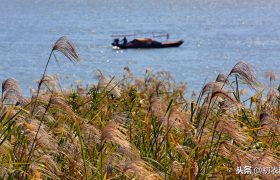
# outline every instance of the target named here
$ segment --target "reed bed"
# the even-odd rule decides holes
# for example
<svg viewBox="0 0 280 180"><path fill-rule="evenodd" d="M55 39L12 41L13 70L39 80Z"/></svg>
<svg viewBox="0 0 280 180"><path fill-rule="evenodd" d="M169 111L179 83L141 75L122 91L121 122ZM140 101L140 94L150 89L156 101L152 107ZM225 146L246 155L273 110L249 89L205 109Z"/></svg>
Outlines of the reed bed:
<svg viewBox="0 0 280 180"><path fill-rule="evenodd" d="M2 83L2 94L0 118L0 179L153 179L210 179L270 179L277 178L275 174L237 174L237 168L246 166L257 167L279 167L280 137L280 127L279 123L280 111L279 90L273 86L277 75L269 71L266 75L270 82L268 86L261 85L257 80L253 68L243 61L236 64L228 74L219 74L216 80L205 84L198 96L194 95L191 99L185 98L186 86L182 84L176 84L172 76L167 72L154 72L147 70L143 78L135 77L128 67L124 67L124 76L120 79L103 74L101 70L97 70L98 85L93 84L86 89L80 86L75 89L62 90L57 82L57 77L47 75L47 68L50 60L56 59L55 53L60 52L71 62L79 62L79 57L74 46L66 37L62 37L53 46L41 79L38 83L38 88L34 90L31 98L26 98L22 96L19 82L11 77ZM247 98L244 94L244 88L255 94Z"/></svg>

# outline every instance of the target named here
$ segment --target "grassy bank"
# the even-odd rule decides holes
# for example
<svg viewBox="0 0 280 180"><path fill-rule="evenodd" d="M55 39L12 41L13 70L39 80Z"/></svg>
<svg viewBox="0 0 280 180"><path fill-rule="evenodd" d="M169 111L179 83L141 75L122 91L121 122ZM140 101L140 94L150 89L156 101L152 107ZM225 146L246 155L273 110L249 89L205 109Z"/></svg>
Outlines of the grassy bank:
<svg viewBox="0 0 280 180"><path fill-rule="evenodd" d="M186 88L184 84L176 84L170 74L166 72L155 73L147 70L143 78L134 77L127 66L124 70L124 75L121 79L114 77L109 78L98 69L97 74L99 83L86 88L80 86L75 89L62 90L54 77L47 75L48 61L56 59L55 53L59 52L64 54L68 60L74 62L78 61L79 57L73 45L65 38L61 38L54 44L41 79L31 98L25 98L21 95L20 86L17 80L10 78L3 82L0 121L0 177L4 179L145 179L201 179L212 178L251 179L252 177L271 178L276 175L249 175L235 174L238 167L250 166L255 167L279 167L279 138L280 129L279 124L280 108L279 91L272 86L276 76L271 72L267 74L271 83L267 87L260 84L255 77L254 70L244 62L239 62L226 74L220 74L215 81L206 83L199 94L193 95L191 99L185 98ZM244 88L255 94L247 98L244 94Z"/></svg>

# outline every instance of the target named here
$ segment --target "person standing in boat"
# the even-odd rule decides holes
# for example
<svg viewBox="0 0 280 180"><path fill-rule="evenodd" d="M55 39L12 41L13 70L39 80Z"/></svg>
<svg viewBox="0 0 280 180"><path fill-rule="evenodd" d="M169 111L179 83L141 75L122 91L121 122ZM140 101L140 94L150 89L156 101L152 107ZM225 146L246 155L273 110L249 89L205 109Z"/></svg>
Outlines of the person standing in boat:
<svg viewBox="0 0 280 180"><path fill-rule="evenodd" d="M123 41L123 45L126 45L127 43L127 41L126 36L125 36L122 41Z"/></svg>

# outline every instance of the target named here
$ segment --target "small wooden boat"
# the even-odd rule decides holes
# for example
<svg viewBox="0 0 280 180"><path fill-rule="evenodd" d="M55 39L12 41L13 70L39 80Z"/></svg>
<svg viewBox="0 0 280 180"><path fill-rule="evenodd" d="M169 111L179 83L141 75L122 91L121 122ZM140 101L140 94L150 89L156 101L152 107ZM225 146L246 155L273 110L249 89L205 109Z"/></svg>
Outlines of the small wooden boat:
<svg viewBox="0 0 280 180"><path fill-rule="evenodd" d="M119 39L114 39L113 43L112 44L113 48L123 49L134 48L164 48L175 47L179 47L184 42L183 40L173 41L162 42L156 41L152 39L148 38L138 38L128 42L127 41L125 37L122 41L123 41L123 43L119 43Z"/></svg>

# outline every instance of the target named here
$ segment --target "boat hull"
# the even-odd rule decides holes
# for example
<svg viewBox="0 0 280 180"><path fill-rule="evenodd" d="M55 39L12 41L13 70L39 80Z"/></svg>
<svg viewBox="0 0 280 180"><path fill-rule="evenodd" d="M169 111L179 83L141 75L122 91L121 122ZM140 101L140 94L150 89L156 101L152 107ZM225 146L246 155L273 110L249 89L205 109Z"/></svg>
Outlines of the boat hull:
<svg viewBox="0 0 280 180"><path fill-rule="evenodd" d="M118 44L112 43L112 46L116 47L120 49L130 49L143 48L147 49L152 48L163 48L178 47L183 44L184 41L180 40L179 41L169 42L159 43L161 42L154 41L151 43L138 43L128 42L126 45L122 44Z"/></svg>

